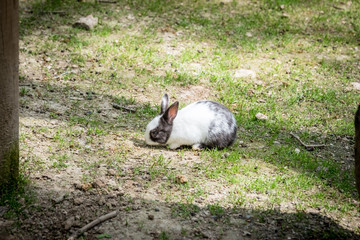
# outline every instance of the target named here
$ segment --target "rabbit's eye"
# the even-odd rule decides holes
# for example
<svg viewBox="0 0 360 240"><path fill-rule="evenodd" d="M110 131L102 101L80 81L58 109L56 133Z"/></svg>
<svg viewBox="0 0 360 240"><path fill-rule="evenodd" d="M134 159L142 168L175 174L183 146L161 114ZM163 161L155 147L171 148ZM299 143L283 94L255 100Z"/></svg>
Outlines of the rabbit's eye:
<svg viewBox="0 0 360 240"><path fill-rule="evenodd" d="M150 131L150 136L153 138L157 138L155 137L159 134L158 133L157 131Z"/></svg>
<svg viewBox="0 0 360 240"><path fill-rule="evenodd" d="M160 138L164 136L165 132L163 131L151 131L150 133L151 137L156 138Z"/></svg>

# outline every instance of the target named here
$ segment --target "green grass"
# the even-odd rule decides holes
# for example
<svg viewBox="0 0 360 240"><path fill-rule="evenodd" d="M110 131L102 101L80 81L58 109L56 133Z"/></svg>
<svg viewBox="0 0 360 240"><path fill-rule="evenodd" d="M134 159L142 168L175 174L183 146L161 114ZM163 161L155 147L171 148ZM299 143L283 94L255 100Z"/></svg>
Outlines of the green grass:
<svg viewBox="0 0 360 240"><path fill-rule="evenodd" d="M28 188L29 180L28 176L26 176L21 173L18 178L17 185L13 188L7 191L2 193L0 197L0 206L5 206L9 208L4 212L2 216L6 219L16 218L22 215L26 217L25 209L35 201L35 197L33 193ZM25 171L23 168L21 171Z"/></svg>
<svg viewBox="0 0 360 240"><path fill-rule="evenodd" d="M154 158L155 159L151 162L150 163L149 172L152 178L155 178L159 176L167 175L169 171L168 168L168 167L171 162L171 160L168 160L162 155L159 156Z"/></svg>
<svg viewBox="0 0 360 240"><path fill-rule="evenodd" d="M220 217L225 214L223 213L225 212L223 208L223 206L222 208L219 204L215 204L213 205L209 205L208 208L210 212L211 215Z"/></svg>
<svg viewBox="0 0 360 240"><path fill-rule="evenodd" d="M172 209L172 215L175 216L180 216L184 218L189 218L192 216L196 215L200 210L200 209L197 205L189 204L185 204L181 203Z"/></svg>
<svg viewBox="0 0 360 240"><path fill-rule="evenodd" d="M53 153L51 167L61 171L67 167L74 149L79 149L80 165L94 172L99 163L107 163L120 177L144 175L147 171L152 185L163 180L161 191L167 200L182 203L174 211L175 216L188 217L200 211L195 200L208 197L207 192L215 188L210 182L230 190L223 201L206 205L212 215L222 215L225 208L230 206L253 209L272 210L282 203L290 203L299 215L308 208L321 208L340 218L359 216L353 200L357 199L352 162L353 116L359 97L357 92L350 89L351 83L359 81L360 4L353 0L351 7L342 10L334 7L342 4L339 0L310 2L284 0L270 1L264 0L243 4L239 1L221 3L217 1L148 1L120 1L113 5L67 1L29 2L34 14L22 13L20 37L22 42L21 51L26 57L39 60L50 57L53 64L51 68L41 65L39 71L45 74L43 81L48 99L64 103L67 108L65 113L49 112L51 104L45 100L39 108L51 119L61 121L65 124L50 132L56 151L69 151L65 153ZM172 100L182 97L181 93L199 85L208 90L210 99L226 104L234 114L239 126L238 139L230 149L202 151L200 155L201 162L184 167L191 180L186 185L176 184L175 177L180 170L170 168L194 153L187 149L179 150L176 156L168 157L166 147L164 154L146 155L131 170L122 170L123 164L137 152L122 143L127 139L141 139L145 126L158 112L162 93L170 91ZM87 31L71 27L73 20L91 13L100 19L95 30ZM325 148L307 152L290 134L295 132L304 142L327 144ZM234 72L239 69L250 69L256 72L256 78L234 78ZM116 114L108 115L109 106L99 106L107 101L135 111L110 110ZM102 148L102 144L117 135L118 146ZM25 98L30 94L37 95L31 88L20 87L20 97ZM260 112L268 116L268 121L260 121L254 116ZM64 11L66 16L41 12ZM81 137L87 141L84 146L78 142ZM90 165L87 154L96 159ZM156 148L143 148L147 151L161 151ZM324 237L331 238L333 233L329 230ZM44 168L43 162L37 158L40 169ZM83 177L86 183L94 173ZM167 233L162 233L160 238L167 239ZM21 101L29 105L31 99ZM65 72L59 79L53 77ZM192 98L203 99L201 94Z"/></svg>
<svg viewBox="0 0 360 240"><path fill-rule="evenodd" d="M69 158L70 157L65 154L63 155L53 155L53 160L52 167L57 168L59 170L60 170L67 167L69 165L65 162L67 162Z"/></svg>

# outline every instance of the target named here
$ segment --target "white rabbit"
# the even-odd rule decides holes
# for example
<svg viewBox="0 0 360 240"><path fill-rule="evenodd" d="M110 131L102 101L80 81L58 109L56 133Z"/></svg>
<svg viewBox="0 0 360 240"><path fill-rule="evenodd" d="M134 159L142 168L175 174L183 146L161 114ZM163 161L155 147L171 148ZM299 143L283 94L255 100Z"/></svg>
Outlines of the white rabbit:
<svg viewBox="0 0 360 240"><path fill-rule="evenodd" d="M190 146L194 149L211 148L216 148L221 149L231 145L235 141L237 128L236 121L229 109L217 102L204 100L193 103L178 111L179 102L175 102L169 108L168 105L169 100L167 94L164 94L162 98L161 107L161 113L156 117L147 125L145 133L145 140L147 145L168 145L170 149L175 149L183 145Z"/></svg>

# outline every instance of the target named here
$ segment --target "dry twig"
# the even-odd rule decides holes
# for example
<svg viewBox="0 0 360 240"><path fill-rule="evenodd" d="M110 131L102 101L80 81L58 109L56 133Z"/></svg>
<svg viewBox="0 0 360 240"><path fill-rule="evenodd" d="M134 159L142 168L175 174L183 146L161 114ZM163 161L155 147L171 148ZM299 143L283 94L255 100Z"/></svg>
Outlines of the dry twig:
<svg viewBox="0 0 360 240"><path fill-rule="evenodd" d="M56 79L64 75L71 73L76 73L76 71L74 70L69 70L71 71L66 71L54 77L54 79Z"/></svg>
<svg viewBox="0 0 360 240"><path fill-rule="evenodd" d="M118 2L115 0L98 0L99 3L104 3L115 4Z"/></svg>
<svg viewBox="0 0 360 240"><path fill-rule="evenodd" d="M301 145L305 147L307 150L311 150L315 148L321 148L327 146L323 144L314 144L316 145L309 144L305 144L298 136L291 132L290 133L291 137L292 136L299 141Z"/></svg>
<svg viewBox="0 0 360 240"><path fill-rule="evenodd" d="M66 14L66 12L64 11L42 11L41 14L56 14L61 16L65 16Z"/></svg>
<svg viewBox="0 0 360 240"><path fill-rule="evenodd" d="M130 108L123 106L113 103L112 104L112 105L115 109L124 110L128 112L136 112L136 109Z"/></svg>
<svg viewBox="0 0 360 240"><path fill-rule="evenodd" d="M68 240L74 240L78 238L79 236L85 232L98 224L99 224L111 218L115 217L118 213L118 211L116 210L114 211L109 213L105 215L101 216L83 227L82 228L78 230L69 237Z"/></svg>

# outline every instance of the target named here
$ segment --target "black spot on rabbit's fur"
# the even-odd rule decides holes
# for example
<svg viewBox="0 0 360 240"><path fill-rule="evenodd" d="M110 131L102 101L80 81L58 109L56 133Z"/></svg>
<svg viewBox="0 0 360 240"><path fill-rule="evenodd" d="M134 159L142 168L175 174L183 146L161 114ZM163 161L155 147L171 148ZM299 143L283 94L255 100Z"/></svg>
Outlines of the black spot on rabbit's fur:
<svg viewBox="0 0 360 240"><path fill-rule="evenodd" d="M168 124L164 119L165 118L160 118L159 123L159 125L154 129L150 131L150 139L155 142L162 144L165 144L168 140L171 134L172 128L173 127L172 124Z"/></svg>
<svg viewBox="0 0 360 240"><path fill-rule="evenodd" d="M204 104L208 106L210 110L214 112L216 117L211 123L208 130L208 136L206 140L202 145L207 148L212 148L216 147L220 149L224 148L231 145L235 141L237 129L236 122L232 114L228 108L216 102L212 101L200 101L196 104Z"/></svg>
<svg viewBox="0 0 360 240"><path fill-rule="evenodd" d="M236 126L232 128L230 132L214 132L211 130L213 127L214 126L210 126L208 136L208 138L205 144L204 143L205 147L209 148L213 148L217 147L218 149L222 149L229 146L233 144L236 138L237 128Z"/></svg>

